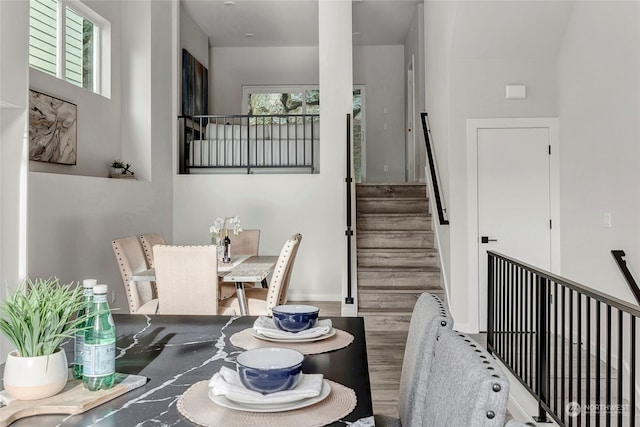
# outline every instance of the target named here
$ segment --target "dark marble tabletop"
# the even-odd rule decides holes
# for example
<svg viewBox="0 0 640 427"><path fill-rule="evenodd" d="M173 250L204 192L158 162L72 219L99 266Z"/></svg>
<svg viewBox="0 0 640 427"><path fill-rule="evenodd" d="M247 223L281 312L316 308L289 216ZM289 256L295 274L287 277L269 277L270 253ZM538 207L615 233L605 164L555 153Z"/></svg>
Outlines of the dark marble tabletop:
<svg viewBox="0 0 640 427"><path fill-rule="evenodd" d="M70 416L50 415L36 416L17 421L11 426L110 426L114 427L135 426L190 426L194 424L182 416L175 406L179 398L192 384L202 380L207 380L224 365L235 369L235 359L242 350L229 343L230 335L252 326L256 317L198 316L148 316L115 314L114 319L118 333L116 368L117 372L141 375L149 379L147 384L82 414ZM366 427L374 425L363 322L362 318L352 317L332 318L334 327L350 332L355 338L353 343L344 349L326 353L306 356L303 363L303 373L322 373L326 378L354 389L358 401L356 409L344 419L331 425L338 426ZM65 343L69 362L73 360L73 343Z"/></svg>

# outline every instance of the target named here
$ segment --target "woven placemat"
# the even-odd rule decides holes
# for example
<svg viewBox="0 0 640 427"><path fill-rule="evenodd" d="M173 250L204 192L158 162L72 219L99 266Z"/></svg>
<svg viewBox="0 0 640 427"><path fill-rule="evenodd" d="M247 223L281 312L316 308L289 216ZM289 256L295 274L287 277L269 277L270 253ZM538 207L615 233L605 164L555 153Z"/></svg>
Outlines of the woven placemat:
<svg viewBox="0 0 640 427"><path fill-rule="evenodd" d="M340 329L336 329L336 334L331 337L318 341L298 343L294 342L275 342L258 339L252 335L253 329L248 328L231 336L229 341L235 346L247 350L266 347L278 347L294 349L306 355L322 353L337 350L346 347L352 343L354 339L353 335Z"/></svg>
<svg viewBox="0 0 640 427"><path fill-rule="evenodd" d="M357 402L356 394L353 390L340 384L330 381L331 391L327 398L313 405L303 408L290 411L267 413L246 412L225 408L214 403L208 396L208 380L193 384L178 400L177 407L181 414L191 421L202 426L249 427L311 427L322 426L340 420L355 409Z"/></svg>

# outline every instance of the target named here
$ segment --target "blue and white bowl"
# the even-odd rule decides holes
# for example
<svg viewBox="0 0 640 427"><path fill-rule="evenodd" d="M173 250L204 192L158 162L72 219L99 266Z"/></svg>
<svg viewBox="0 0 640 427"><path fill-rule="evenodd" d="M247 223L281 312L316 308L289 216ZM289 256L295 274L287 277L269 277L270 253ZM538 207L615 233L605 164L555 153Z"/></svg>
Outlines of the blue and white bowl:
<svg viewBox="0 0 640 427"><path fill-rule="evenodd" d="M295 350L287 348L272 348L258 348L242 352L237 358L238 367L237 368L240 379L245 388L265 394L288 390L295 387L301 378L303 354Z"/></svg>
<svg viewBox="0 0 640 427"><path fill-rule="evenodd" d="M280 329L290 332L298 332L314 327L318 319L319 307L308 305L280 305L273 308L272 311L273 319L276 326Z"/></svg>

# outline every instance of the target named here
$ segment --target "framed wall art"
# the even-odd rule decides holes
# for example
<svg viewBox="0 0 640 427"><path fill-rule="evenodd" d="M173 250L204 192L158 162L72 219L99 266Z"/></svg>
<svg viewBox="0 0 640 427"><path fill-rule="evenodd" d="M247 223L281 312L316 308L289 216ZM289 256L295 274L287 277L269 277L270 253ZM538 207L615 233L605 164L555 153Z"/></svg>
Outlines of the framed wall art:
<svg viewBox="0 0 640 427"><path fill-rule="evenodd" d="M29 100L29 160L71 165L75 165L77 161L77 105L30 89Z"/></svg>
<svg viewBox="0 0 640 427"><path fill-rule="evenodd" d="M208 114L208 70L185 49L182 49L182 115L186 116L203 115Z"/></svg>

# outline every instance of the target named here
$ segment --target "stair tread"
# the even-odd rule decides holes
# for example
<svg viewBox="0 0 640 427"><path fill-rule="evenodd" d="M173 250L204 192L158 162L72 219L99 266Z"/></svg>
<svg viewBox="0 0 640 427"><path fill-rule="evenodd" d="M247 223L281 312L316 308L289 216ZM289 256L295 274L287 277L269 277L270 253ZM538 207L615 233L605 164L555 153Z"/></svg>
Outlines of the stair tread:
<svg viewBox="0 0 640 427"><path fill-rule="evenodd" d="M372 230L368 229L366 230L356 230L359 232L357 233L377 235L392 234L406 234L408 233L422 235L430 235L435 233L429 230L424 230L400 229L398 230L394 229L376 230Z"/></svg>
<svg viewBox="0 0 640 427"><path fill-rule="evenodd" d="M366 267L362 267L358 266L357 272L363 271L370 272L390 272L401 273L405 272L410 273L416 272L420 273L427 272L433 272L435 273L440 271L440 268L436 266L409 266L400 268L396 267L376 266Z"/></svg>
<svg viewBox="0 0 640 427"><path fill-rule="evenodd" d="M392 288L382 285L366 286L359 289L359 292L369 294L387 294L410 293L421 293L428 290L432 293L444 293L444 290L439 285L430 285L426 284L424 287L420 287L403 285L395 286Z"/></svg>
<svg viewBox="0 0 640 427"><path fill-rule="evenodd" d="M384 253L386 252L391 253L395 253L400 254L409 252L422 253L426 252L429 253L436 253L436 249L427 247L428 248L360 248L359 252L366 253Z"/></svg>
<svg viewBox="0 0 640 427"><path fill-rule="evenodd" d="M371 315L375 314L382 313L386 315L409 316L411 315L413 310L400 310L396 308L367 308L359 307L358 312L359 315Z"/></svg>

